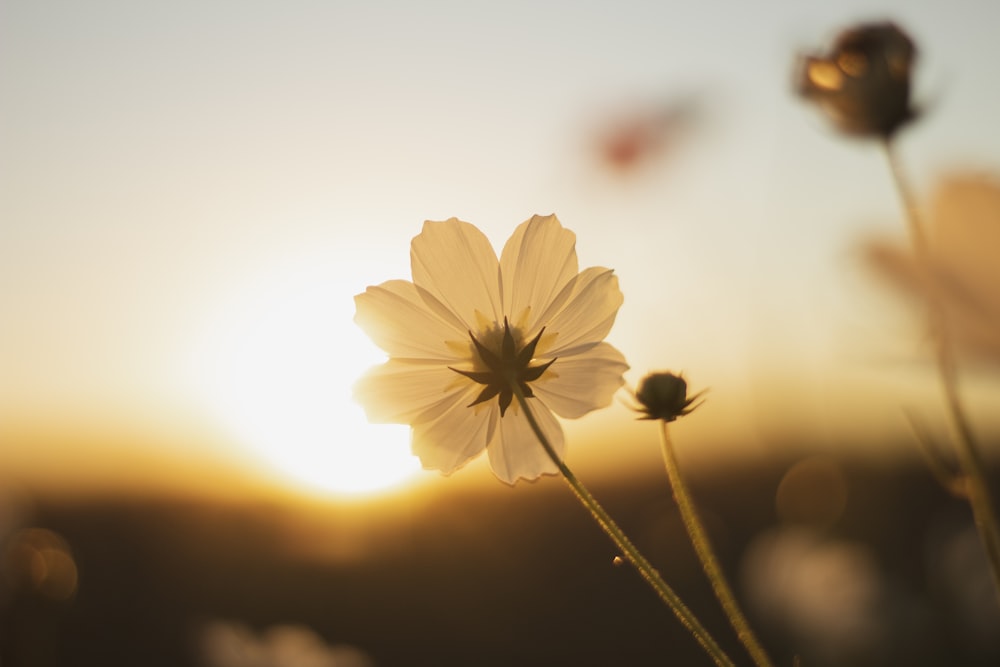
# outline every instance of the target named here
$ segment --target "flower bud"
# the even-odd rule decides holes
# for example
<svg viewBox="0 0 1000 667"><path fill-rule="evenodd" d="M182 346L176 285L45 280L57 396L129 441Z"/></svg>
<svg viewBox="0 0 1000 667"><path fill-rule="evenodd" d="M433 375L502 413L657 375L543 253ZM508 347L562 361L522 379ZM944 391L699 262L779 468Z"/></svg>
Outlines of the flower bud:
<svg viewBox="0 0 1000 667"><path fill-rule="evenodd" d="M689 398L687 396L687 382L682 376L667 372L657 372L648 375L642 379L634 396L641 406L638 411L644 414L643 419L655 419L670 422L693 411L698 405L691 406L701 395L703 391Z"/></svg>
<svg viewBox="0 0 1000 667"><path fill-rule="evenodd" d="M802 96L817 103L841 132L851 135L890 138L897 130L918 116L910 104L910 78L917 51L911 39L892 23L860 25L846 30L838 35L829 54L825 56L807 56L800 59L795 83L797 92Z"/></svg>

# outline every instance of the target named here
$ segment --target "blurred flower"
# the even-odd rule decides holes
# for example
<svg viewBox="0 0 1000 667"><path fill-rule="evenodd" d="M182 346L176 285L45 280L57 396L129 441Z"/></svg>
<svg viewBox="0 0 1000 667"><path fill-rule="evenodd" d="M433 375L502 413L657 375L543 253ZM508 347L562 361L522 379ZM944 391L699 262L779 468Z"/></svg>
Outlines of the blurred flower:
<svg viewBox="0 0 1000 667"><path fill-rule="evenodd" d="M907 293L925 297L934 292L945 307L951 338L962 352L979 360L1000 361L1000 180L982 175L956 174L945 179L938 185L931 202L928 234L929 268L921 272L911 251L893 242L881 240L871 241L864 245L865 259L885 278Z"/></svg>
<svg viewBox="0 0 1000 667"><path fill-rule="evenodd" d="M209 624L203 629L201 637L201 649L203 664L207 667L372 667L374 663L366 653L355 647L347 645L329 645L312 630L304 626L284 625L273 626L259 635L239 623L218 621Z"/></svg>
<svg viewBox="0 0 1000 667"><path fill-rule="evenodd" d="M702 102L695 98L682 98L663 103L636 105L616 114L611 118L605 119L595 133L594 144L601 163L619 172L630 172L644 165L655 163L675 149L697 126L703 115Z"/></svg>
<svg viewBox="0 0 1000 667"><path fill-rule="evenodd" d="M799 59L795 84L797 92L805 98L816 102L842 132L852 135L888 138L917 115L910 104L911 72L916 56L916 49L911 39L893 23L881 23L855 26L840 33L826 56L806 56Z"/></svg>
<svg viewBox="0 0 1000 667"><path fill-rule="evenodd" d="M751 610L768 624L790 634L793 644L802 648L804 664L825 665L870 664L889 628L882 609L885 587L871 551L861 543L825 539L812 531L793 528L778 528L763 534L750 545L744 558L743 577Z"/></svg>
<svg viewBox="0 0 1000 667"><path fill-rule="evenodd" d="M700 392L689 398L687 394L687 384L683 376L677 375L670 372L659 372L650 374L643 378L635 394L635 398L642 406L637 410L645 415L642 419L655 419L670 422L688 414L701 404L691 406L705 391Z"/></svg>
<svg viewBox="0 0 1000 667"><path fill-rule="evenodd" d="M965 514L959 516L943 513L934 518L927 535L927 574L933 592L960 636L980 653L1000 654L1000 635L995 631L1000 622L1000 612L993 584L991 567L977 530Z"/></svg>
<svg viewBox="0 0 1000 667"><path fill-rule="evenodd" d="M553 413L574 419L608 404L623 381L622 375L628 367L620 352L601 340L609 332L623 299L612 270L593 266L579 273L573 232L564 229L555 216L536 216L519 226L505 245L499 262L487 238L475 226L453 218L444 222L426 222L422 231L411 243L412 282L393 279L356 296L356 321L391 358L359 381L354 392L373 421L411 424L414 450L424 467L450 473L486 449L493 472L507 484L557 471L532 431L513 396L514 384L534 403L533 413L557 454L564 449L562 430Z"/></svg>

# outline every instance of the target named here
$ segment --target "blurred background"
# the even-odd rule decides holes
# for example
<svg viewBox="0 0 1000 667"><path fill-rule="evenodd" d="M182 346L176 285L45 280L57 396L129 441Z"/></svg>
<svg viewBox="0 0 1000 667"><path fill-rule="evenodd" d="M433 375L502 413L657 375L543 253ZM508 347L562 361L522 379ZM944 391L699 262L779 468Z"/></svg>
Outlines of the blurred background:
<svg viewBox="0 0 1000 667"><path fill-rule="evenodd" d="M577 233L580 264L614 267L626 298L609 340L627 355L631 387L651 370L684 371L693 389L710 388L705 405L673 428L679 456L750 619L783 665L799 654L807 665L997 664L1000 615L967 507L935 484L920 455L911 424L948 456L946 425L899 201L877 145L843 138L791 91L795 61L854 22L892 19L919 45L914 97L925 116L900 136L899 150L927 218L963 354L962 391L994 472L1000 441L1000 262L1000 178L998 5L982 0L935 3L650 2L172 2L5 0L0 12L0 665L234 665L703 664L707 660L631 571L612 565L614 550L556 477L508 489L478 460L449 478L421 471L409 452L407 427L368 425L350 386L384 355L353 324L353 295L387 279L409 277L409 243L425 219L461 218L480 226L499 248L518 222L552 212ZM657 428L636 419L623 402L566 425L569 463L738 657L684 537L659 460Z"/></svg>

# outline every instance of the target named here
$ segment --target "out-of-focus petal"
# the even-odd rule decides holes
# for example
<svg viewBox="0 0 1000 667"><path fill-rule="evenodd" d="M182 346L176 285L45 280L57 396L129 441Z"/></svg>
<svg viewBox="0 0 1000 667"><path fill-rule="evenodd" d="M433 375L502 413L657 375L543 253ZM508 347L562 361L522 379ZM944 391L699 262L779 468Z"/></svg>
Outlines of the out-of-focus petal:
<svg viewBox="0 0 1000 667"><path fill-rule="evenodd" d="M495 432L499 409L496 403L484 404L470 408L464 407L472 401L477 392L470 388L465 392L463 402L454 409L446 411L433 421L413 425L412 451L420 460L423 468L438 470L445 474L450 474L481 453Z"/></svg>
<svg viewBox="0 0 1000 667"><path fill-rule="evenodd" d="M929 232L931 251L936 262L947 267L949 272L972 293L988 303L996 310L1000 303L1000 263L997 258L1000 251L1000 176L976 173L957 173L945 179L937 186L931 203Z"/></svg>
<svg viewBox="0 0 1000 667"><path fill-rule="evenodd" d="M608 343L602 343L580 354L556 361L532 387L535 394L554 412L562 418L576 419L593 410L607 406L615 393L624 383L623 374L629 367L621 353Z"/></svg>
<svg viewBox="0 0 1000 667"><path fill-rule="evenodd" d="M475 395L473 384L456 379L457 374L441 363L417 363L395 359L370 369L354 386L354 397L365 409L369 419L375 423L394 423L415 424L434 420L448 410L471 412L463 409Z"/></svg>
<svg viewBox="0 0 1000 667"><path fill-rule="evenodd" d="M518 405L518 410L510 409L500 421L497 434L487 449L491 467L497 477L508 484L513 484L519 479L533 480L544 474L554 474L559 471L532 430L528 421ZM528 402L543 432L556 453L562 458L564 447L564 439L561 426L548 408L538 400L529 399Z"/></svg>
<svg viewBox="0 0 1000 667"><path fill-rule="evenodd" d="M960 353L978 361L994 364L1000 361L1000 263L996 262L997 249L1000 245L1000 182L996 177L975 173L957 173L950 176L937 185L930 209L928 270L922 270L911 249L897 241L869 240L864 247L865 259L878 273L905 294L925 298L936 297L945 309L952 341Z"/></svg>
<svg viewBox="0 0 1000 667"><path fill-rule="evenodd" d="M436 359L450 361L455 359L455 353L446 345L446 341L464 341L468 335L463 323L438 302L433 310L428 305L438 301L424 290L407 281L393 279L378 286L368 287L364 293L355 296L356 314L354 320L377 345L394 358Z"/></svg>
<svg viewBox="0 0 1000 667"><path fill-rule="evenodd" d="M422 232L411 241L411 266L414 284L424 289L458 316L466 331L478 329L476 311L495 321L502 321L502 307L499 282L499 264L495 253L486 236L474 225L452 218L443 222L426 221Z"/></svg>
<svg viewBox="0 0 1000 667"><path fill-rule="evenodd" d="M512 319L511 324L522 328L527 332L533 330L544 308L553 301L563 287L577 275L578 265L575 249L575 233L562 227L555 215L535 216L519 225L503 248L500 261L504 310Z"/></svg>
<svg viewBox="0 0 1000 667"><path fill-rule="evenodd" d="M623 300L617 279L612 270L600 267L591 267L583 271L563 291L570 297L557 296L553 307L544 312L538 322L546 327L545 333L536 355L544 358L563 357L582 352L600 342L610 331Z"/></svg>

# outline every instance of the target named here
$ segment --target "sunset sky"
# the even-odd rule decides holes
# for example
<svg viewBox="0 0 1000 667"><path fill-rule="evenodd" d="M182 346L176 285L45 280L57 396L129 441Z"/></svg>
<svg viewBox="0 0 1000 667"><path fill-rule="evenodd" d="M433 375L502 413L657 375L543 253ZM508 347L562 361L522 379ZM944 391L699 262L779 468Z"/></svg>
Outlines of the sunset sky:
<svg viewBox="0 0 1000 667"><path fill-rule="evenodd" d="M126 463L153 452L190 462L248 461L315 486L349 484L369 468L411 470L405 427L369 426L350 396L353 381L384 356L353 324L353 295L390 278L409 278L409 243L426 219L462 218L482 228L498 250L516 225L536 213L554 213L576 234L580 265L614 267L626 299L609 339L628 357L632 386L650 369L684 370L694 388L710 387L709 402L677 429L682 458L703 443L761 453L782 437L829 442L906 437L900 405L937 406L916 317L863 269L859 247L870 238L905 237L901 209L882 156L874 145L843 139L790 90L795 55L824 48L838 29L859 20L893 19L917 41L916 99L927 117L901 136L900 150L921 199L929 198L939 177L959 169L1000 174L999 3L981 0L948 3L650 2L174 2L13 0L0 3L0 466L65 477L130 477ZM656 434L618 405L568 426L571 462L588 471L607 467L608 439L622 460L656 458ZM667 131L659 151L623 170L607 163L598 145L604 132L664 108L692 110ZM997 379L976 375L969 387L975 422L996 431Z"/></svg>

